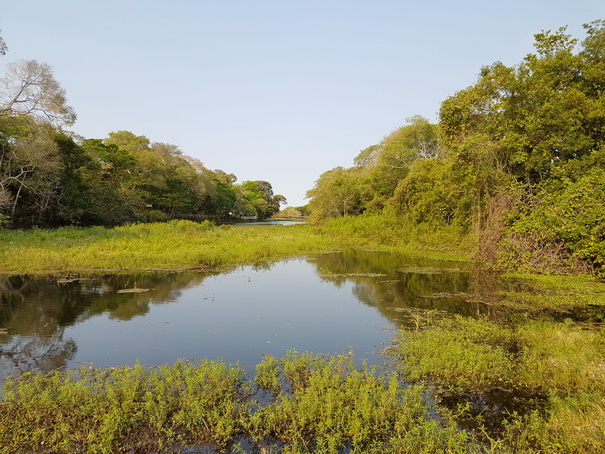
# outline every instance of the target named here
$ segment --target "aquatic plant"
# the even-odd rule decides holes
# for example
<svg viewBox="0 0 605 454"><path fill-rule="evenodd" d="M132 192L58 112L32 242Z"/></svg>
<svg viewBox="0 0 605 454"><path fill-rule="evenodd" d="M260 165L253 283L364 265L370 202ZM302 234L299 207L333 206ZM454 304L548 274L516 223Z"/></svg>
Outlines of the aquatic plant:
<svg viewBox="0 0 605 454"><path fill-rule="evenodd" d="M0 405L0 453L27 452L123 452L178 451L194 446L207 445L220 450L237 449L237 440L246 437L253 440L259 448L293 453L314 452L338 453L344 450L356 453L377 452L447 452L462 453L479 451L467 432L458 430L451 418L436 419L434 405L427 401L422 386L405 387L394 374L380 374L366 366L356 367L351 355L325 357L291 352L283 359L268 357L259 365L256 383L262 389L267 387L275 393L273 398L256 401L253 381L247 381L241 368L227 365L220 361L184 362L148 369L140 366L100 369L84 368L79 371L58 371L47 374L32 373L6 383Z"/></svg>
<svg viewBox="0 0 605 454"><path fill-rule="evenodd" d="M459 395L458 402L468 399L469 405L474 395L506 390L510 393L510 404L516 395L529 399L523 412L512 411L501 415L504 419L501 429L495 434L483 429L484 438L496 452L600 452L605 451L605 402L602 397L605 391L605 332L601 329L586 329L568 320L563 322L530 320L508 325L481 318L475 319L457 316L433 321L433 326L417 331L401 332L398 343L401 366L407 378L413 381L430 383L439 396ZM480 424L480 417L467 414L463 417ZM537 409L535 399L542 401Z"/></svg>

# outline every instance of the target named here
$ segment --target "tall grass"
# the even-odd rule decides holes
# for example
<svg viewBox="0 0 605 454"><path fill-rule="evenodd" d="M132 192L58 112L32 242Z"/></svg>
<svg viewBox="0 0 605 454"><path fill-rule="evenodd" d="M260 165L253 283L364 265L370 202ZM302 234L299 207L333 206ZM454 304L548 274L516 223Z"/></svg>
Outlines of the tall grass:
<svg viewBox="0 0 605 454"><path fill-rule="evenodd" d="M219 362L205 361L197 365L180 362L174 365L147 369L139 366L105 369L84 369L78 372L68 371L29 375L17 381L8 381L5 385L5 395L0 402L0 453L24 452L91 452L106 453L135 451L140 452L197 442L209 443L223 448L243 430L242 417L246 412L247 404L242 370Z"/></svg>
<svg viewBox="0 0 605 454"><path fill-rule="evenodd" d="M0 232L0 273L38 273L107 270L153 270L206 268L229 264L245 263L321 251L334 248L336 241L325 236L317 234L312 226L267 226L236 228L229 226L218 227L209 222L197 223L189 221L172 221L167 223L137 224L114 228L82 228L70 227L53 230L7 231Z"/></svg>
<svg viewBox="0 0 605 454"><path fill-rule="evenodd" d="M356 245L367 246L385 250L395 250L415 254L419 253L424 257L432 258L440 260L455 260L468 259L475 247L476 240L459 226L451 225L432 226L426 223L417 224L406 217L385 213L376 215L350 216L327 220L320 228L320 232L331 237Z"/></svg>
<svg viewBox="0 0 605 454"><path fill-rule="evenodd" d="M57 273L117 270L177 270L215 267L230 264L239 264L336 249L346 246L358 246L415 253L425 257L441 259L462 259L469 239L454 227L429 232L396 217L383 215L341 218L329 221L323 226L300 225L290 226L250 226L238 228L226 225L218 227L207 221L200 223L182 220L163 223L136 224L113 228L94 227L90 228L66 227L53 230L0 231L0 273L12 274L35 273Z"/></svg>

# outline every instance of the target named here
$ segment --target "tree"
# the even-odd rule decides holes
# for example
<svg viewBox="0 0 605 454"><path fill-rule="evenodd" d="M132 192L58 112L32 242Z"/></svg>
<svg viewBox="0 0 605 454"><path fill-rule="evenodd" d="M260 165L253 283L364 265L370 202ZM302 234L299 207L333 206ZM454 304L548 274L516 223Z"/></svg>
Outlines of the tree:
<svg viewBox="0 0 605 454"><path fill-rule="evenodd" d="M151 142L146 136L138 136L129 131L121 130L116 132L110 132L104 142L106 145L113 145L126 152L133 154L149 150Z"/></svg>
<svg viewBox="0 0 605 454"><path fill-rule="evenodd" d="M127 184L136 164L136 159L130 154L113 145L106 144L100 139L85 139L80 146L89 161L87 165L80 169L79 173L85 188L84 194L88 201L80 222L85 225L114 225L143 220L138 214L144 209L140 201L132 193Z"/></svg>
<svg viewBox="0 0 605 454"><path fill-rule="evenodd" d="M398 184L406 176L414 162L418 159L430 159L438 156L441 152L439 141L438 127L421 116L414 116L406 119L407 124L393 131L378 144L369 147L361 151L354 161L356 166L364 171L358 173L366 187L363 191L362 203L366 211L381 211L392 197Z"/></svg>
<svg viewBox="0 0 605 454"><path fill-rule="evenodd" d="M315 183L315 187L307 192L307 197L312 199L309 204L311 212L312 219L316 221L332 218L360 214L363 210L361 203L361 181L360 174L361 170L357 168L347 169L341 167L337 167L333 169L323 173Z"/></svg>
<svg viewBox="0 0 605 454"><path fill-rule="evenodd" d="M0 199L4 216L10 216L13 225L21 224L18 218L27 215L29 223L41 221L42 217L56 199L57 189L60 184L62 165L54 139L55 131L48 123L39 123L23 117L14 117L4 118L0 117Z"/></svg>
<svg viewBox="0 0 605 454"><path fill-rule="evenodd" d="M274 195L272 185L266 181L256 180L258 181L245 181L239 187L239 196L235 208L244 214L256 214L259 219L265 219L280 211L280 204L286 203L285 197L281 195Z"/></svg>
<svg viewBox="0 0 605 454"><path fill-rule="evenodd" d="M476 84L443 101L440 112L441 126L446 146L469 164L499 167L515 176L518 180L535 187L554 176L565 162L587 155L603 145L605 127L603 55L605 24L602 20L586 25L590 36L583 42L584 50L574 53L577 41L567 34L564 27L554 32L544 31L535 35L536 53L527 55L521 64L509 68L499 62L483 68Z"/></svg>
<svg viewBox="0 0 605 454"><path fill-rule="evenodd" d="M47 64L38 62L34 60L22 60L8 64L5 76L0 79L0 117L7 116L29 116L37 118L42 121L47 121L55 125L72 125L75 121L76 115L73 109L67 103L65 91L54 78L52 68Z"/></svg>
<svg viewBox="0 0 605 454"><path fill-rule="evenodd" d="M0 55L6 55L8 48L3 38L0 35Z"/></svg>

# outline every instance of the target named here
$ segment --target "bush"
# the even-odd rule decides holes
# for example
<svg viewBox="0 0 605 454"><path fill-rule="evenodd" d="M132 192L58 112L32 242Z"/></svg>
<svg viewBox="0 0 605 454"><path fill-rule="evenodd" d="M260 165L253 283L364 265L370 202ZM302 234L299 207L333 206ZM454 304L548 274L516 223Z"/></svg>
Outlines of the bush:
<svg viewBox="0 0 605 454"><path fill-rule="evenodd" d="M605 170L597 167L574 181L567 182L562 189L543 198L535 209L514 219L507 228L498 259L502 267L525 271L551 272L568 270L573 271L585 271L589 269L598 276L605 276Z"/></svg>

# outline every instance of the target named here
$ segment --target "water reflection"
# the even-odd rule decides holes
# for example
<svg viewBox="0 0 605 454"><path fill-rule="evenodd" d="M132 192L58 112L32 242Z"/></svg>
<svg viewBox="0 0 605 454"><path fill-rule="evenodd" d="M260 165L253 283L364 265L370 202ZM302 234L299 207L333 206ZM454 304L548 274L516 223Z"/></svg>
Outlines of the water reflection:
<svg viewBox="0 0 605 454"><path fill-rule="evenodd" d="M232 224L238 227L255 226L277 225L282 226L286 226L303 225L308 223L303 221L279 220L268 220L270 221L250 222L243 222Z"/></svg>
<svg viewBox="0 0 605 454"><path fill-rule="evenodd" d="M484 275L475 273L473 266L416 259L401 255L350 249L341 253L328 253L276 263L263 263L216 273L142 273L93 276L57 279L17 276L0 279L0 378L12 373L34 369L45 371L91 361L97 367L134 363L137 359L147 365L171 363L180 358L196 359L221 357L228 362L238 362L244 366L254 366L265 353L280 355L290 349L337 353L352 347L360 357L371 357L381 343L387 341L399 325L412 325L415 313L420 310L433 309L470 315L492 311L492 305L485 304L479 288L495 290L497 283Z"/></svg>
<svg viewBox="0 0 605 454"><path fill-rule="evenodd" d="M406 326L414 326L413 320L418 310L435 310L466 315L490 314L497 309L485 302L495 297L497 286L495 276L480 272L471 264L448 262L438 262L396 254L375 251L351 250L341 254L325 254L316 256L314 260L321 278L339 285L348 281L354 282L353 291L358 300L368 305L377 307L385 318L396 324Z"/></svg>
<svg viewBox="0 0 605 454"><path fill-rule="evenodd" d="M105 314L109 319L126 320L148 313L150 304L158 304L177 301L183 289L200 284L206 276L198 273L183 273L161 274L139 273L124 275L112 275L80 278L58 279L39 277L13 276L0 279L0 379L4 380L7 375L32 370L47 371L65 367L76 355L78 348L74 339L65 336L66 327L84 323L94 315Z"/></svg>

